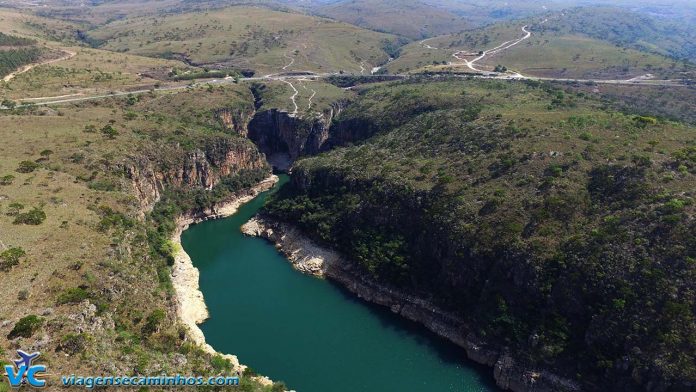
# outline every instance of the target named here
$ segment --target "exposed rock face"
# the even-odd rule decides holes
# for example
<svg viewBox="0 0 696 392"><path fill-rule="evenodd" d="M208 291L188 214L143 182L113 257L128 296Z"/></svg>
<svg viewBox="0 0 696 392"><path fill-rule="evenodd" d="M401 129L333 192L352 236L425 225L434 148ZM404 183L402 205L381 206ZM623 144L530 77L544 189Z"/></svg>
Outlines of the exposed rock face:
<svg viewBox="0 0 696 392"><path fill-rule="evenodd" d="M323 248L302 235L300 231L290 225L262 217L256 217L242 227L242 231L246 234L266 238L288 257L294 267L303 272L327 277L341 284L359 297L371 302L388 307L395 313L423 325L433 332L464 348L471 360L494 368L494 377L498 386L506 390L518 392L560 392L581 391L580 387L572 381L561 378L541 369L529 369L519 364L502 349L488 345L472 333L468 325L460 318L437 307L426 299L413 296L394 288L383 285L361 272L357 265L334 251Z"/></svg>
<svg viewBox="0 0 696 392"><path fill-rule="evenodd" d="M329 110L312 118L304 118L293 116L287 112L276 109L272 109L256 113L248 126L248 136L259 148L263 152L268 155L286 154L292 162L301 156L314 155L326 150L332 146L341 143L331 137L331 125L333 120L341 111L345 104L341 102L334 104Z"/></svg>
<svg viewBox="0 0 696 392"><path fill-rule="evenodd" d="M219 108L214 111L214 116L216 120L220 122L224 129L234 132L242 136L246 137L248 133L248 129L247 126L255 112L253 110L247 111L243 109L225 108Z"/></svg>
<svg viewBox="0 0 696 392"><path fill-rule="evenodd" d="M160 199L162 191L167 187L182 187L211 189L220 182L222 178L235 174L243 169L254 169L266 167L265 157L250 143L234 139L216 138L209 141L204 148L186 152L181 149L170 149L154 151L148 156L132 157L121 165L126 177L130 182L144 210L148 211Z"/></svg>

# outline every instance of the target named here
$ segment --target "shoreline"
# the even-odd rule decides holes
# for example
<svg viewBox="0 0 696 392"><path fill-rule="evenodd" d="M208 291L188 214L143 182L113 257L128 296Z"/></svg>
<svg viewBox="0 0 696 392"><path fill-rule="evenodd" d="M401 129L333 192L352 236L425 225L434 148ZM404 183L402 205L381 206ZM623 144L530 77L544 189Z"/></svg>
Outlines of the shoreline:
<svg viewBox="0 0 696 392"><path fill-rule="evenodd" d="M175 297L177 317L186 327L192 340L206 352L212 355L219 355L230 361L235 371L242 371L247 367L239 363L236 355L217 352L213 347L206 343L205 337L198 325L209 318L209 313L199 286L199 271L181 245L181 234L193 224L209 220L225 218L235 214L242 205L250 201L263 192L271 189L279 180L278 176L271 175L251 188L240 192L234 195L228 200L219 203L210 209L202 212L184 214L176 219L176 229L170 240L175 244L174 264L172 268L171 278L175 293ZM268 385L273 384L270 379L259 375L256 380Z"/></svg>
<svg viewBox="0 0 696 392"><path fill-rule="evenodd" d="M301 272L332 280L365 301L389 308L392 312L417 323L439 336L464 349L469 360L492 368L496 385L502 389L517 392L578 392L582 389L575 381L563 378L543 369L531 369L527 366L518 362L506 349L490 345L471 332L471 328L461 317L441 309L425 299L402 292L398 289L382 285L360 271L356 264L348 260L336 251L320 246L292 225L257 215L242 226L242 232L247 235L263 238L270 242L285 256L295 269Z"/></svg>

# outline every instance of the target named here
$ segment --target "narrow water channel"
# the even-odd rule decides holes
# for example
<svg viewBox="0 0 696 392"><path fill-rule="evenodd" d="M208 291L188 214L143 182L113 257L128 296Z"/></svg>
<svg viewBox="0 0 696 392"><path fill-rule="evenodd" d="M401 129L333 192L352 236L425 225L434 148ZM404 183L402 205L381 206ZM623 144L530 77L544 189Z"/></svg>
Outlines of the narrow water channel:
<svg viewBox="0 0 696 392"><path fill-rule="evenodd" d="M266 241L241 235L240 226L251 218L264 204L268 191L242 207L235 215L226 219L206 222L193 226L182 234L182 245L200 271L200 284L211 318L201 326L207 341L218 351L236 354L242 363L275 380L281 380L299 392L381 392L498 391L491 383L491 370L476 365L467 360L464 352L422 328L393 314L389 310L365 303L331 282L299 273ZM287 182L287 176L282 176L278 187Z"/></svg>

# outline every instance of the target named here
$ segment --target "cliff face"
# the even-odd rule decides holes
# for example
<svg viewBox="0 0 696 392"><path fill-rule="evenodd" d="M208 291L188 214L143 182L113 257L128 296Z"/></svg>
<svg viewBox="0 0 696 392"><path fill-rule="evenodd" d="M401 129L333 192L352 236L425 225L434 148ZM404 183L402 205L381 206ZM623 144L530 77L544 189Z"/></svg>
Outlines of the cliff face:
<svg viewBox="0 0 696 392"><path fill-rule="evenodd" d="M423 325L431 331L465 349L469 358L475 362L493 367L493 375L498 386L505 390L520 392L564 392L579 391L580 387L574 382L560 377L540 368L531 368L518 363L506 350L489 345L475 335L463 318L440 308L428 300L377 281L362 270L359 265L336 252L322 247L306 237L300 230L288 224L265 217L256 217L242 227L242 231L246 234L264 238L275 244L286 256L296 269L302 272L326 277L339 283L362 299L386 307L405 318Z"/></svg>
<svg viewBox="0 0 696 392"><path fill-rule="evenodd" d="M247 137L248 133L248 129L247 127L251 119L252 119L256 111L236 108L219 108L213 111L214 117L225 130L233 132L242 136Z"/></svg>
<svg viewBox="0 0 696 392"><path fill-rule="evenodd" d="M233 175L244 169L257 169L267 167L264 155L257 150L252 144L240 139L221 137L216 137L206 142L204 146L190 151L185 151L177 147L155 149L143 155L131 157L120 165L125 175L130 182L144 210L149 211L155 203L159 200L164 189L168 187L179 187L211 189L222 181L224 177Z"/></svg>
<svg viewBox="0 0 696 392"><path fill-rule="evenodd" d="M260 150L269 156L284 155L291 162L302 156L315 155L334 146L343 144L347 141L352 141L352 138L348 137L342 132L334 132L332 125L334 118L339 115L345 106L345 102L338 102L333 104L331 108L313 118L305 118L294 116L285 111L273 109L257 112L249 123L247 136L258 146Z"/></svg>

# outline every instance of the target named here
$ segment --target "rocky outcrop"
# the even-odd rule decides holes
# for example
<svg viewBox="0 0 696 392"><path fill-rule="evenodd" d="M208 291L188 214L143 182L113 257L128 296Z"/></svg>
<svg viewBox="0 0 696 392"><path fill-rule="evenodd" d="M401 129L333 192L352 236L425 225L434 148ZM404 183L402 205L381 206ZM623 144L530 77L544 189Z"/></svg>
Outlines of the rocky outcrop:
<svg viewBox="0 0 696 392"><path fill-rule="evenodd" d="M253 117L255 112L252 110L248 110L237 108L217 108L213 113L215 118L225 130L233 132L242 136L247 137L248 131L248 124Z"/></svg>
<svg viewBox="0 0 696 392"><path fill-rule="evenodd" d="M187 152L179 148L170 148L154 149L149 155L135 156L121 163L120 167L133 189L144 211L149 211L160 198L163 191L168 187L198 188L211 189L225 177L235 174L243 169L256 169L268 167L264 155L248 142L243 140L223 138L215 138L208 141L204 148L200 148Z"/></svg>
<svg viewBox="0 0 696 392"><path fill-rule="evenodd" d="M294 116L284 110L273 109L257 112L248 126L248 136L267 156L286 155L288 160L292 162L301 156L314 155L326 150L337 143L331 137L331 125L333 120L345 106L345 102L336 102L328 110L313 117L309 118Z"/></svg>
<svg viewBox="0 0 696 392"><path fill-rule="evenodd" d="M294 267L303 272L326 277L339 283L364 300L387 307L393 312L413 321L421 324L433 332L464 348L469 358L478 363L493 367L496 384L503 389L518 392L561 392L580 391L580 387L574 382L557 376L542 369L531 369L520 364L502 348L489 345L470 331L470 327L459 317L439 308L426 299L417 297L379 283L362 272L356 264L346 259L336 252L323 248L307 238L296 228L288 224L257 216L241 228L245 234L262 237L273 243L290 260Z"/></svg>

